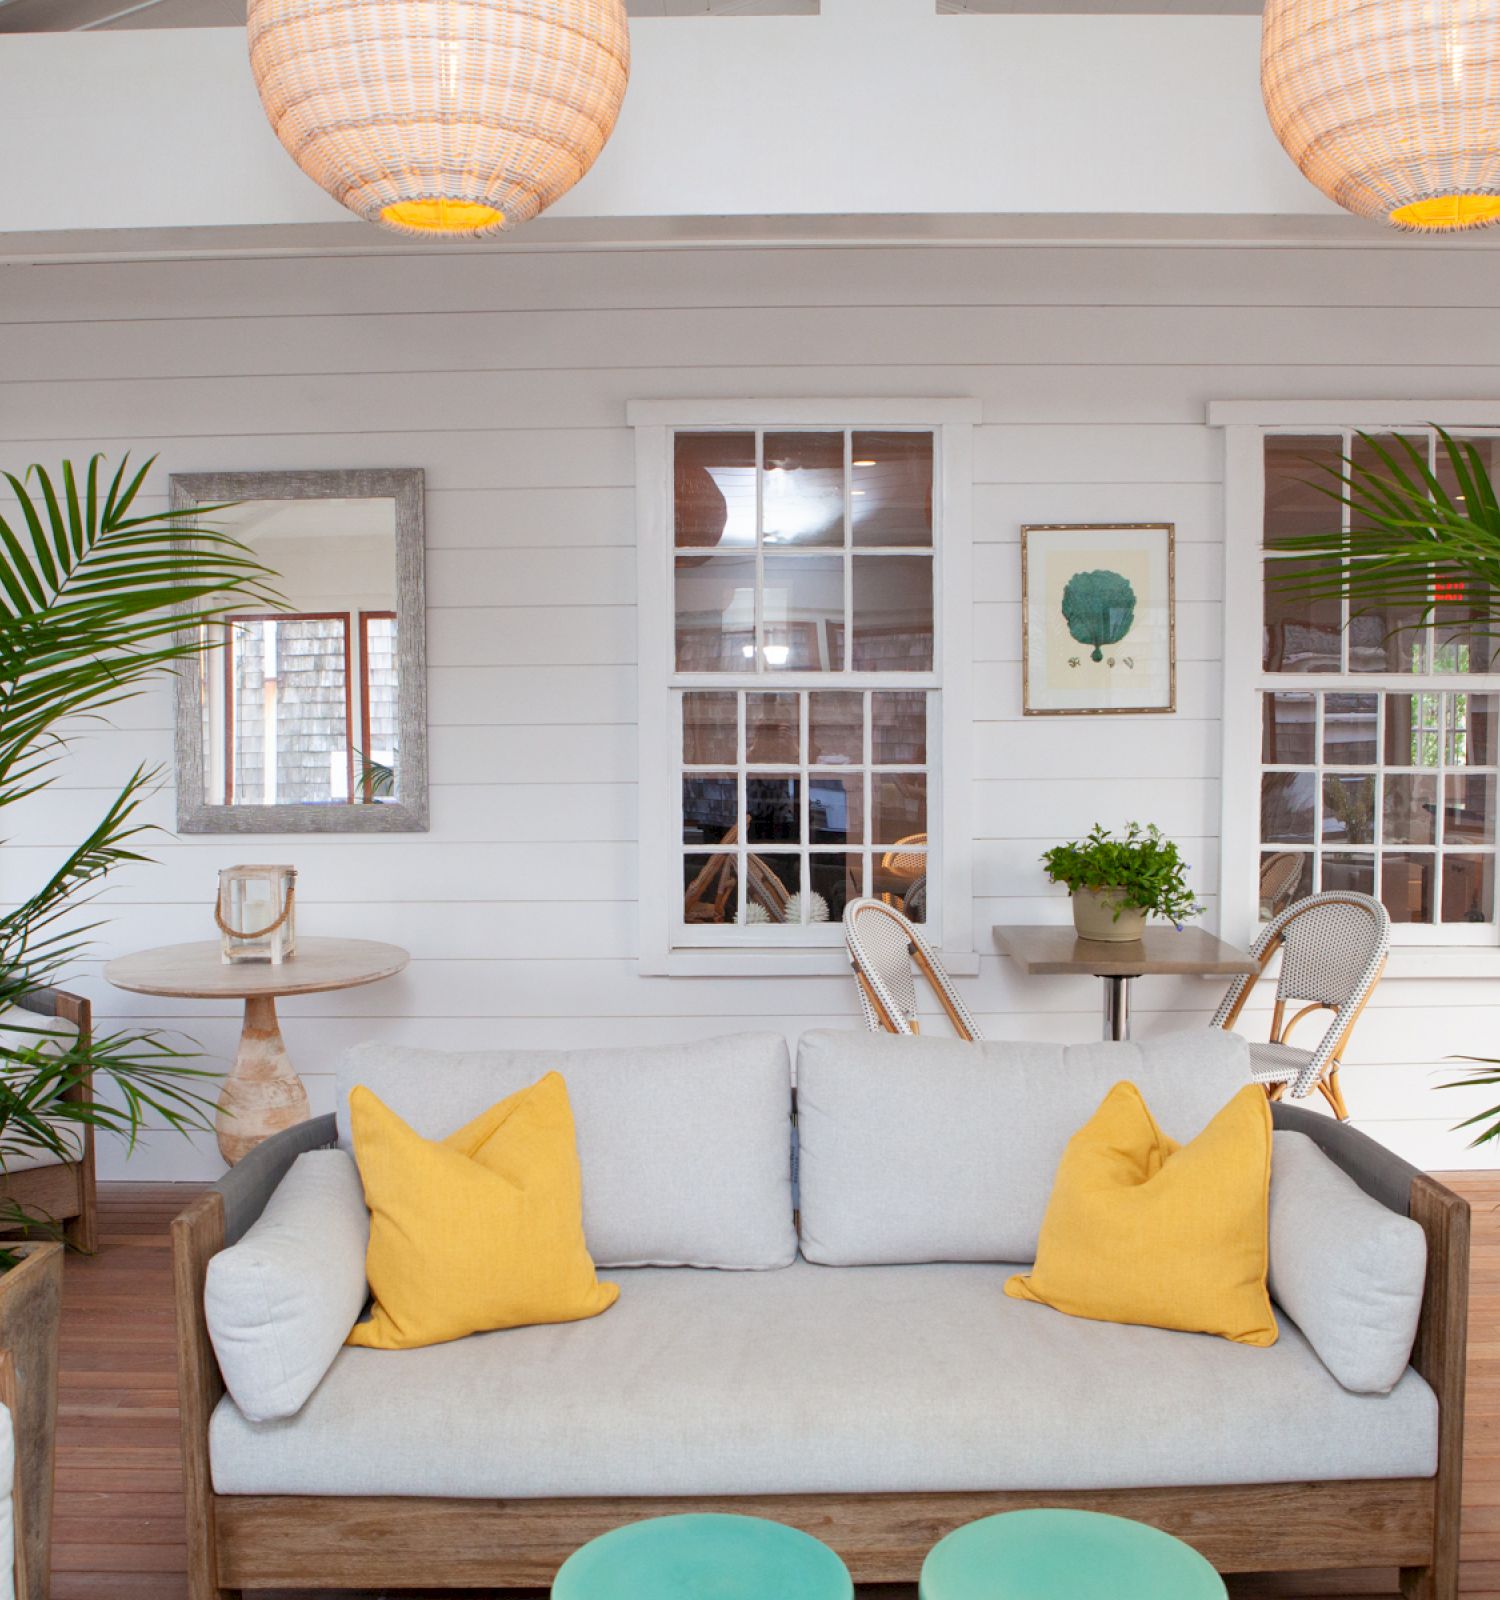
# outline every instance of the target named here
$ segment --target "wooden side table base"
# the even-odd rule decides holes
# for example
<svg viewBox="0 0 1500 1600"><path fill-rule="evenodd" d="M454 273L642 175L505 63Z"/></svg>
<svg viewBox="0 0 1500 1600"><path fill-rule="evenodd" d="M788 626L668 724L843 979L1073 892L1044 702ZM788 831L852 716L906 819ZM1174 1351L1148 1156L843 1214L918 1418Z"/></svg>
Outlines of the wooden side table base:
<svg viewBox="0 0 1500 1600"><path fill-rule="evenodd" d="M282 1039L273 996L246 997L243 1027L235 1060L222 1088L216 1115L218 1147L225 1161L233 1166L262 1140L308 1119L310 1112L306 1088L293 1069Z"/></svg>
<svg viewBox="0 0 1500 1600"><path fill-rule="evenodd" d="M300 939L296 957L283 963L225 963L217 939L164 947L113 960L105 966L105 979L123 989L148 995L244 1002L244 1021L236 1057L221 1089L216 1118L219 1151L231 1166L240 1160L261 1140L309 1118L309 1099L289 1060L278 1025L276 998L318 994L366 985L396 975L408 965L409 954L398 946L366 940L317 937Z"/></svg>

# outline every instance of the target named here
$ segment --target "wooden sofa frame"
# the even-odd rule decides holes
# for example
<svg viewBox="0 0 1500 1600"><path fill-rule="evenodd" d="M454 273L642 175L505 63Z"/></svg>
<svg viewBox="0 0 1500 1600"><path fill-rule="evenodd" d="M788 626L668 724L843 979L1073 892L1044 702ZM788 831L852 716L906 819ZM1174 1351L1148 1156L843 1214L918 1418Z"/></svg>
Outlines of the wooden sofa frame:
<svg viewBox="0 0 1500 1600"><path fill-rule="evenodd" d="M31 1216L60 1225L67 1244L89 1254L97 1248L97 1210L94 1129L90 1123L77 1124L83 1147L77 1161L58 1162L0 1175L0 1199L12 1202ZM92 1006L86 998L50 987L21 995L18 1006L37 1015L71 1025L85 1046L92 1038ZM63 1099L86 1103L91 1093L91 1080L86 1075L64 1092Z"/></svg>
<svg viewBox="0 0 1500 1600"><path fill-rule="evenodd" d="M225 1391L203 1316L203 1285L208 1259L244 1233L297 1153L333 1143L335 1119L324 1116L268 1140L172 1223L186 1500L190 1600L225 1600L256 1589L547 1587L567 1554L598 1534L635 1519L679 1512L728 1511L763 1515L804 1529L833 1546L858 1582L915 1582L928 1549L954 1527L992 1513L1037 1506L1067 1506L1116 1513L1152 1524L1190 1542L1223 1572L1397 1567L1407 1600L1457 1600L1470 1215L1466 1201L1351 1128L1300 1108L1277 1105L1276 1125L1307 1132L1372 1195L1421 1224L1428 1243L1426 1294L1412 1360L1437 1395L1440 1411L1436 1477L1078 1491L777 1495L690 1498L478 1499L219 1495L211 1488L208 1419Z"/></svg>

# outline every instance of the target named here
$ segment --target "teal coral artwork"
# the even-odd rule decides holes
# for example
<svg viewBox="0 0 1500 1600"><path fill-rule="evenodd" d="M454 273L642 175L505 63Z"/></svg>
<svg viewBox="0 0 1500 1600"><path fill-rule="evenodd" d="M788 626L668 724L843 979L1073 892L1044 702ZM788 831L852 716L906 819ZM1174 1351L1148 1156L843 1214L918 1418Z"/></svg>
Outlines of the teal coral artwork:
<svg viewBox="0 0 1500 1600"><path fill-rule="evenodd" d="M1076 572L1065 585L1061 601L1061 609L1071 636L1081 644L1092 646L1091 658L1095 663L1103 660L1103 647L1117 643L1130 631L1135 619L1136 595L1133 586L1122 574L1106 569Z"/></svg>
<svg viewBox="0 0 1500 1600"><path fill-rule="evenodd" d="M1175 530L1170 523L1024 524L1021 529L1022 710L1025 715L1062 715L1170 713L1175 709Z"/></svg>

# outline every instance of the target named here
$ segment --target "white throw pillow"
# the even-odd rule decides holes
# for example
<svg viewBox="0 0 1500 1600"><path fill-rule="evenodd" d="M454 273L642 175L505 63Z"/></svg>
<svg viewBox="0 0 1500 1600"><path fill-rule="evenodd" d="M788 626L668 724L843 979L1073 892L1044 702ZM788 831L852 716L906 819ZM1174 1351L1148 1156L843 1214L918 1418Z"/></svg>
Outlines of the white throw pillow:
<svg viewBox="0 0 1500 1600"><path fill-rule="evenodd" d="M1419 1223L1395 1213L1363 1191L1309 1136L1281 1129L1274 1134L1269 1213L1269 1288L1273 1299L1291 1317L1338 1383L1355 1393L1388 1393L1408 1367L1423 1298L1426 1266L1426 1238Z"/></svg>
<svg viewBox="0 0 1500 1600"><path fill-rule="evenodd" d="M675 1045L610 1049L447 1052L381 1043L358 1045L346 1053L338 1068L339 1145L349 1145L348 1095L354 1085L363 1083L424 1138L441 1139L498 1101L555 1070L564 1077L574 1118L583 1184L583 1220L588 1251L600 1268L650 1265L752 1270L786 1267L795 1260L797 1247L791 1191L791 1080L787 1041L779 1034L740 1034Z"/></svg>
<svg viewBox="0 0 1500 1600"><path fill-rule="evenodd" d="M811 1262L837 1266L961 1261L1018 1263L1032 1261L1057 1166L1070 1137L1094 1114L1108 1090L1123 1079L1136 1083L1166 1133L1182 1143L1194 1138L1250 1076L1247 1043L1236 1035L1205 1027L1139 1041L1059 1045L815 1031L801 1036L797 1077L802 1254Z"/></svg>
<svg viewBox="0 0 1500 1600"><path fill-rule="evenodd" d="M361 1181L352 1157L343 1150L317 1150L300 1154L272 1195L261 1216L237 1243L214 1256L208 1264L204 1295L207 1325L225 1383L239 1410L253 1422L294 1416L318 1386L363 1310L367 1297L365 1263L370 1227Z"/></svg>
<svg viewBox="0 0 1500 1600"><path fill-rule="evenodd" d="M4 1405L0 1405L0 1600L15 1600L14 1573L16 1535L14 1494L16 1471L14 1427L12 1415Z"/></svg>

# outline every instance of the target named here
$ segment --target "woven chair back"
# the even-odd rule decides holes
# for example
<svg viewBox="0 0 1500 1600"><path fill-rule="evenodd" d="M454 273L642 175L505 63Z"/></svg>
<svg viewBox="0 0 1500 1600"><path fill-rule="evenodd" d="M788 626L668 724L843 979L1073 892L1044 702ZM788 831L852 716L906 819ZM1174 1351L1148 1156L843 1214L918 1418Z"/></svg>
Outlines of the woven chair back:
<svg viewBox="0 0 1500 1600"><path fill-rule="evenodd" d="M916 975L919 970L933 988L957 1035L972 1042L982 1040L981 1032L941 964L915 925L892 907L877 899L858 899L847 904L844 917L845 937L856 979L862 1012L870 1032L918 1033Z"/></svg>

